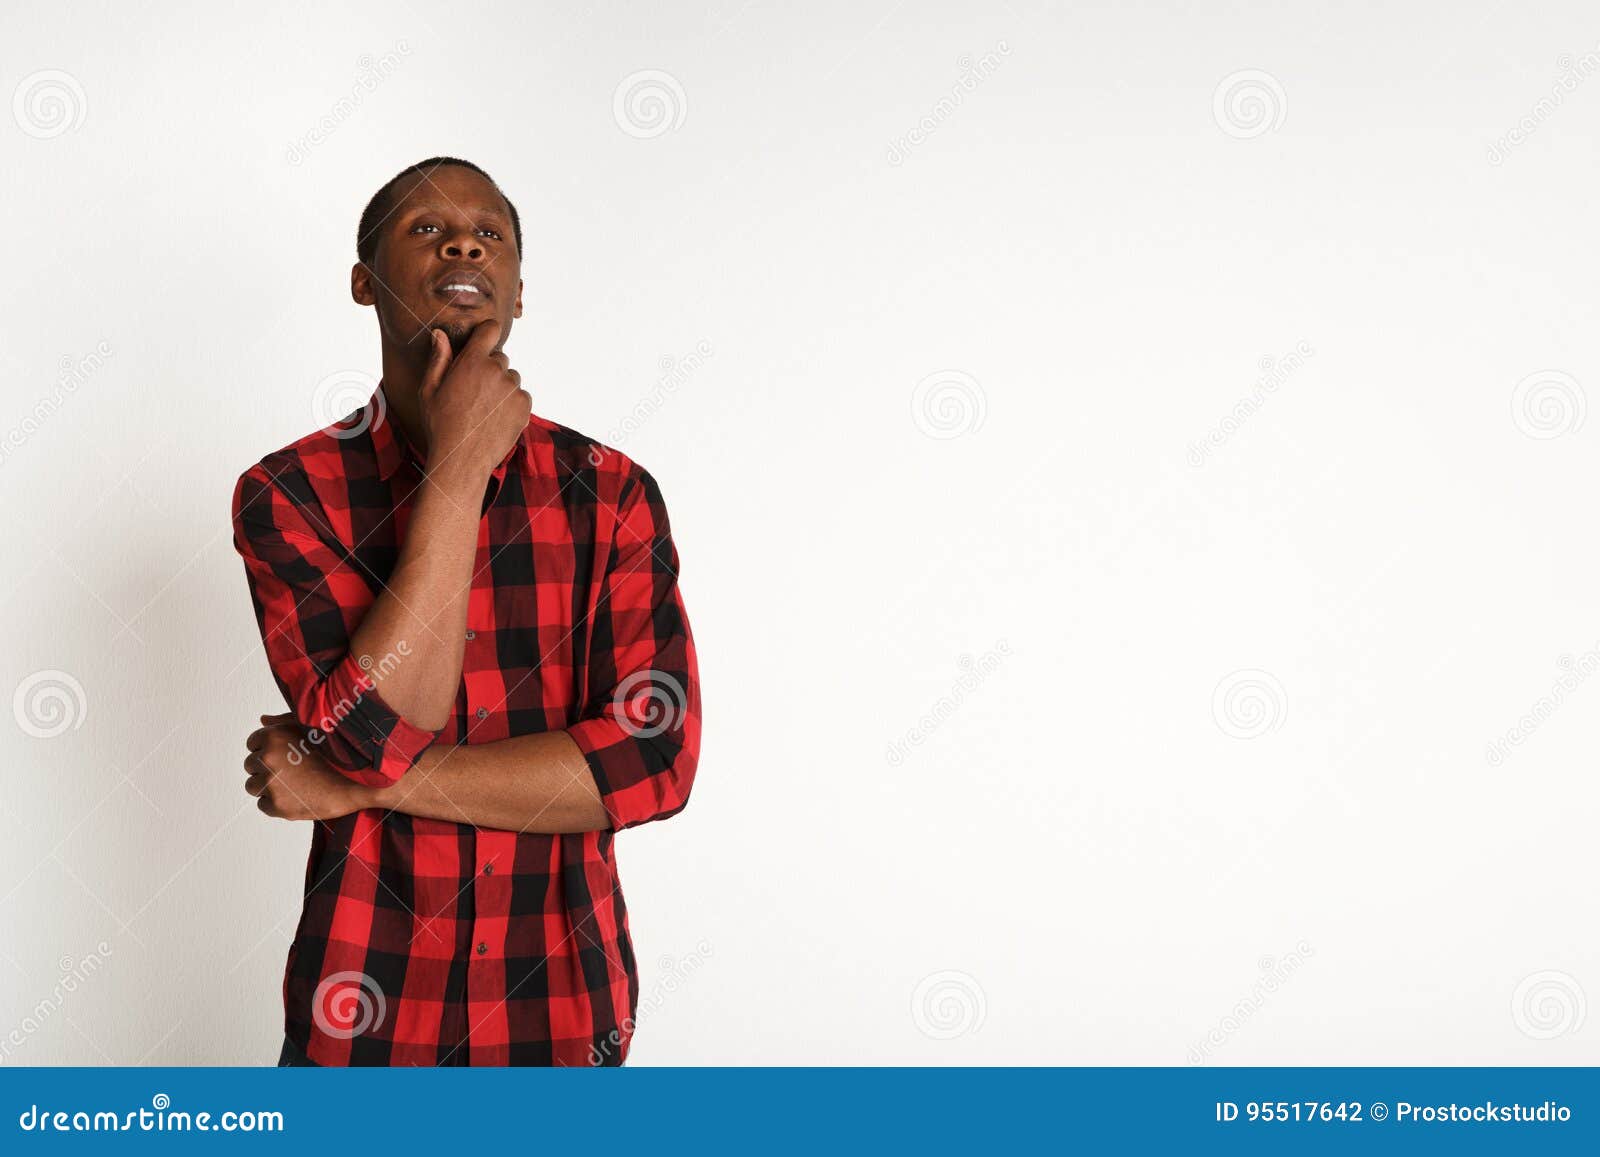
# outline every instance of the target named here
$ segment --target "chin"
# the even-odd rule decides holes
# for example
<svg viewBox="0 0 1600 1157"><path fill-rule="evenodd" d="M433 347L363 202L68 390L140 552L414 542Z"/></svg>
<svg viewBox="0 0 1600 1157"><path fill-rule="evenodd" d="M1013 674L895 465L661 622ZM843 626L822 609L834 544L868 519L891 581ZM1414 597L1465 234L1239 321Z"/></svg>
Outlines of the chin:
<svg viewBox="0 0 1600 1157"><path fill-rule="evenodd" d="M474 324L464 321L452 321L441 324L437 327L444 331L450 344L453 355L459 355L467 343L474 328Z"/></svg>

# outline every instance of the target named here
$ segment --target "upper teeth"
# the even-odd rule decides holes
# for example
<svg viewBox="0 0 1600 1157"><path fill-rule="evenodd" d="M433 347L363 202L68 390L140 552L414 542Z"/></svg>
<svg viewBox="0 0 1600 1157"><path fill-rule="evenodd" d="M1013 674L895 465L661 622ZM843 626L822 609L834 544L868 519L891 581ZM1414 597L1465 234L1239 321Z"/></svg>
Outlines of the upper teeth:
<svg viewBox="0 0 1600 1157"><path fill-rule="evenodd" d="M476 286L464 283L453 283L442 288L446 291L464 291L476 293L481 292Z"/></svg>

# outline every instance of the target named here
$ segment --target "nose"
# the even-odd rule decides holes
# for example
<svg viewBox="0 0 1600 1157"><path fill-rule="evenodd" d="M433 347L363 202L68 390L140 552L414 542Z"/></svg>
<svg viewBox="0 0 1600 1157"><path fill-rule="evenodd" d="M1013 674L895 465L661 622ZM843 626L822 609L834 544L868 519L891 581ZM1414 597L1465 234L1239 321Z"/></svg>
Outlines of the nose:
<svg viewBox="0 0 1600 1157"><path fill-rule="evenodd" d="M442 234L440 241L440 255L444 258L454 260L466 259L479 260L486 255L480 240L472 229L458 229Z"/></svg>

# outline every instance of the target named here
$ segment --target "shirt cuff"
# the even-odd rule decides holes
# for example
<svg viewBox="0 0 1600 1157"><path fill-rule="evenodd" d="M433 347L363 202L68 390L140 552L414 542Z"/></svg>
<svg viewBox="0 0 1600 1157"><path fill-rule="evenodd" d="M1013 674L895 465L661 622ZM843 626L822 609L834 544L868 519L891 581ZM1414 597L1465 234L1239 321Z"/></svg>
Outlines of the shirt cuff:
<svg viewBox="0 0 1600 1157"><path fill-rule="evenodd" d="M586 759L613 830L618 831L675 814L686 804L688 781L693 772L687 759L679 766L666 759L649 739L635 734L610 717L586 719L566 730Z"/></svg>
<svg viewBox="0 0 1600 1157"><path fill-rule="evenodd" d="M395 711L376 690L375 682L354 656L347 655L329 674L323 684L317 719L302 720L311 730L307 736L314 743L325 743L330 761L346 776L366 786L379 787L395 784L436 739L439 733L419 728Z"/></svg>

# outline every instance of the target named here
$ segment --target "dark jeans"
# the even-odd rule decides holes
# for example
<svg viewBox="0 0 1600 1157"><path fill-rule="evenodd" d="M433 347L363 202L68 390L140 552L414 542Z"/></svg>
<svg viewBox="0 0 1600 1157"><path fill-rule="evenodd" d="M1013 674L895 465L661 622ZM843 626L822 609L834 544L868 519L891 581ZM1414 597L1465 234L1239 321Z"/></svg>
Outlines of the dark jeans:
<svg viewBox="0 0 1600 1157"><path fill-rule="evenodd" d="M285 1037L278 1061L278 1067L321 1067L307 1057L292 1041Z"/></svg>

